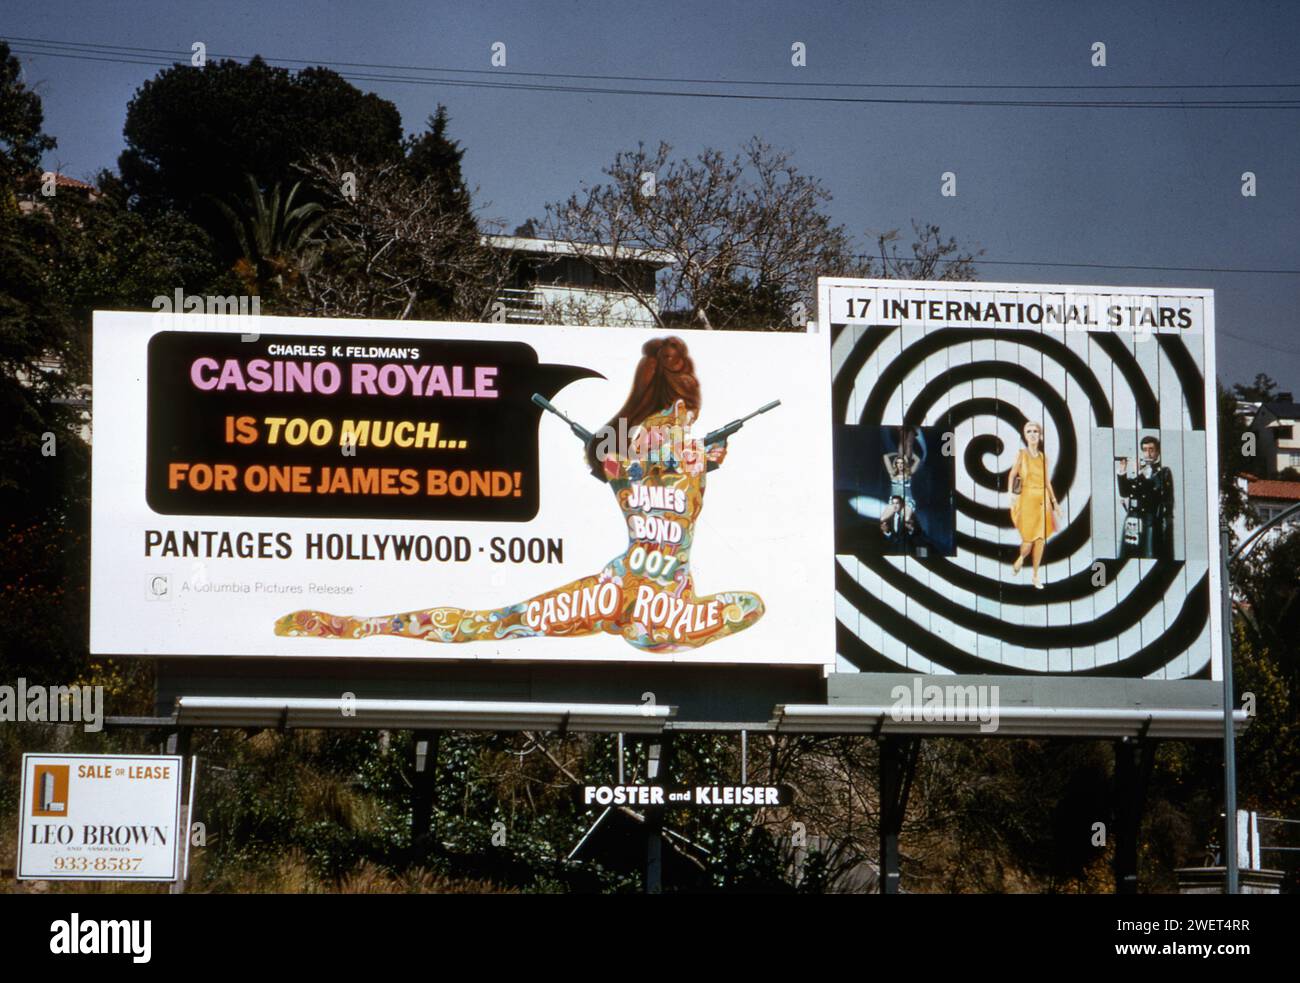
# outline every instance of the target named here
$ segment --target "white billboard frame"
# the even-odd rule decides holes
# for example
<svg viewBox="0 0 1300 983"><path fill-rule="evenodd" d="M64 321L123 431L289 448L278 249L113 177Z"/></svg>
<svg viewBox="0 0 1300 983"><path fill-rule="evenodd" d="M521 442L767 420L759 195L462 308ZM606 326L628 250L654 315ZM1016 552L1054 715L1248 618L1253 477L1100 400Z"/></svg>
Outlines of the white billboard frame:
<svg viewBox="0 0 1300 983"><path fill-rule="evenodd" d="M818 323L822 331L832 335L832 351L846 344L844 332L882 322L872 316L858 316L859 310L834 310L834 303L846 291L905 291L926 294L967 291L983 293L1061 295L1076 297L1117 296L1196 299L1201 305L1201 326L1203 337L1201 396L1205 411L1205 437L1206 571L1209 593L1207 617L1210 679L1220 682L1223 674L1223 624L1220 600L1223 591L1220 522L1217 399L1216 386L1214 290L1199 288L1015 282L898 280L874 278L824 277L818 280ZM899 665L895 671L952 672L940 666L907 667ZM857 672L856 668L840 663L840 671ZM1043 675L1071 675L1047 670ZM1158 325L1153 333L1161 333L1165 329ZM832 354L833 365L838 364L837 356ZM836 425L848 422L835 418ZM837 325L844 329L835 336ZM843 601L837 596L837 609Z"/></svg>
<svg viewBox="0 0 1300 983"><path fill-rule="evenodd" d="M834 651L829 563L814 556L822 540L830 553L829 431L810 424L826 420L826 337L816 332L707 332L645 329L269 317L251 318L133 312L95 312L95 400L92 478L92 653L114 656L349 659L353 663L413 661L620 664L770 665L833 668ZM555 401L573 419L594 428L619 406L644 342L676 333L690 346L704 394L700 425L711 431L777 397L783 404L731 438L726 466L718 476L692 550L697 560L700 595L735 596L743 588L756 590L766 608L744 633L687 651L641 652L618 638L528 638L505 643L437 644L413 640L365 637L357 640L284 637L281 649L214 638L209 647L170 626L156 641L124 623L132 616L153 616L143 598L150 572L139 569L137 545L118 526L138 533L147 514L162 524L175 519L196 519L208 529L266 528L343 527L353 531L390 522L412 526L426 519L242 519L237 515L160 515L141 499L148 453L145 427L149 412L147 350L150 340L166 332L236 338L253 346L280 335L327 343L333 338L500 342L523 342L535 348L539 364L578 363L604 374L568 383ZM557 448L573 474L555 478L579 496L591 515L573 515L574 529L610 524L591 492L604 491L579 467L581 446L562 421L544 412L537 427L543 473ZM462 603L465 609L517 602L592 570L577 569L569 551L544 579L513 587L508 579ZM768 443L799 440L811 466L799 487L774 487L775 466L767 462L750 479L741 477ZM769 547L783 541L798 570L785 584L776 583L776 553L737 549L747 521L762 524L766 515L773 520L759 536ZM416 599L376 599L333 602L341 614L370 617L417 607ZM799 535L779 521L778 502L786 500L786 514L824 492L826 508L809 507ZM429 602L460 604L450 583L422 591ZM190 574L160 570L163 593L173 597ZM796 594L825 615L803 615L804 635L794 632ZM766 381L802 368L818 383L796 374L764 399ZM774 556L763 587L748 584L765 554ZM502 531L508 538L530 539L532 519ZM195 575L219 582L218 561L207 559ZM559 486L542 473L542 515L547 515L546 491ZM722 372L725 348L744 372ZM123 482L130 482L134 504L124 508ZM237 621L226 621L219 630L240 633ZM285 602L279 608L308 608L309 604ZM325 608L332 602L318 599L310 607ZM728 617L722 601L714 616ZM824 602L815 598L824 581Z"/></svg>

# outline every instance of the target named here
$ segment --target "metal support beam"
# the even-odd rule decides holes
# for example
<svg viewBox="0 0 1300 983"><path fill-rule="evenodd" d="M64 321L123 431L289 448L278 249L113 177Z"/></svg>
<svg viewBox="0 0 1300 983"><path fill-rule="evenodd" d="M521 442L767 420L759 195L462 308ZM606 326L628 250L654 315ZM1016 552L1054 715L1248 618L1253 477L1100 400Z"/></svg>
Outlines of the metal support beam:
<svg viewBox="0 0 1300 983"><path fill-rule="evenodd" d="M880 844L880 894L899 894L900 872L898 843L919 753L920 737L883 737L878 740L880 756L880 818L879 822Z"/></svg>
<svg viewBox="0 0 1300 983"><path fill-rule="evenodd" d="M650 806L645 808L646 856L644 890L645 894L660 894L662 890L663 856L664 840L663 834L664 806ZM660 738L647 746L647 784L666 784L671 741L671 736L665 732Z"/></svg>
<svg viewBox="0 0 1300 983"><path fill-rule="evenodd" d="M1225 894L1236 894L1239 890L1239 863L1236 832L1237 793L1236 784L1235 735L1232 719L1235 705L1232 638L1233 630L1233 609L1231 593L1231 576L1229 564L1229 535L1227 523L1221 517L1220 532L1222 613L1223 657L1223 717L1225 836L1224 846L1225 870ZM1238 551L1239 553L1255 540L1247 540Z"/></svg>
<svg viewBox="0 0 1300 983"><path fill-rule="evenodd" d="M1125 738L1115 743L1114 793L1114 828L1115 846L1113 861L1116 894L1133 895L1138 894L1138 861L1141 823L1146 793L1157 747L1155 742L1141 739Z"/></svg>
<svg viewBox="0 0 1300 983"><path fill-rule="evenodd" d="M1231 564L1242 558L1261 541L1266 533L1300 515L1300 502L1287 508L1249 534L1234 551L1229 551L1230 541L1228 524L1224 517L1220 515L1220 535L1223 655L1223 708L1225 839L1223 851L1226 871L1225 894L1239 894L1239 862L1236 831L1237 802L1234 719L1235 694L1234 690L1232 649L1233 605L1231 593Z"/></svg>
<svg viewBox="0 0 1300 983"><path fill-rule="evenodd" d="M179 727L168 740L168 751L181 756L181 798L184 820L183 824L177 831L178 837L182 838L179 846L180 856L187 859L189 849L188 844L193 826L193 787L190 779L191 767L192 729L188 727ZM169 894L184 894L186 889L186 873L184 860L179 860L178 878L169 885Z"/></svg>
<svg viewBox="0 0 1300 983"><path fill-rule="evenodd" d="M417 848L432 832L432 816L437 794L437 767L440 732L433 730L418 730L413 732L414 750L414 774L412 784L412 845Z"/></svg>

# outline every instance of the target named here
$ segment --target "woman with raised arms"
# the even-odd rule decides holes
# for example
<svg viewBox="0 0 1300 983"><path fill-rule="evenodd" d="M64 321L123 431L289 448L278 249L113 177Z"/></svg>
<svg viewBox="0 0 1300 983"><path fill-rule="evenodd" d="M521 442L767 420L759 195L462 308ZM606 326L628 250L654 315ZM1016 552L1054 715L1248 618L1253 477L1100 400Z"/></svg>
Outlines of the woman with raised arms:
<svg viewBox="0 0 1300 983"><path fill-rule="evenodd" d="M707 473L721 464L726 454L726 442L707 448L688 434L701 406L700 386L684 340L672 336L646 342L625 404L587 448L587 466L611 487L628 526L628 547L598 572L524 601L496 609L474 610L444 606L376 617L340 616L312 610L297 611L280 618L274 629L280 636L352 639L388 635L445 643L506 640L527 637L572 637L600 634L618 635L637 648L657 653L693 649L752 626L765 612L759 595L742 591L697 596L689 564L694 527L702 508ZM628 447L611 447L610 434L628 433Z"/></svg>

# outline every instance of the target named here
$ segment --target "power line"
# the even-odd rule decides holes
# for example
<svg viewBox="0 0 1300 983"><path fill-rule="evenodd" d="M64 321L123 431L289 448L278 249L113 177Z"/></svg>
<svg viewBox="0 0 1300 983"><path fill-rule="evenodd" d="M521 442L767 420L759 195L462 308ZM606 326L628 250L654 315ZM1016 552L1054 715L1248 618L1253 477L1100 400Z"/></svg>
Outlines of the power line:
<svg viewBox="0 0 1300 983"><path fill-rule="evenodd" d="M333 61L333 65L357 68L481 75L486 74L533 78L572 79L588 81L659 82L665 83L885 89L994 90L1159 90L1300 88L1300 82L1220 83L1142 83L1098 84L998 83L822 82L818 81L704 78L661 76L615 75L511 71L497 68L481 69L461 69L448 67ZM175 49L116 45L13 36L9 40L75 50L137 52L176 56ZM262 56L268 63L322 64L318 61L297 58ZM249 61L251 56L223 53L210 53L209 57Z"/></svg>
<svg viewBox="0 0 1300 983"><path fill-rule="evenodd" d="M1060 267L1144 271L1213 273L1220 274L1253 274L1300 275L1300 269L1272 269L1209 267L1189 267L1119 264L1031 261L995 260L972 259L970 262L981 265L996 265L1042 267ZM961 260L941 260L940 262L955 263Z"/></svg>
<svg viewBox="0 0 1300 983"><path fill-rule="evenodd" d="M956 264L1043 267L1076 268L1138 271L1181 272L1232 274L1300 275L1300 269L1279 269L1142 265L1134 264L1109 264L1089 262L1043 261L984 259L971 256L967 258L938 259L933 262L946 265ZM856 260L878 262L882 258L877 254L864 254L854 255ZM904 263L916 262L915 258L890 256L889 260Z"/></svg>
<svg viewBox="0 0 1300 983"><path fill-rule="evenodd" d="M916 105L1019 108L1140 109L1300 109L1300 99L1158 100L1046 99L1003 99L971 98L816 96L665 90L582 85L564 85L521 82L434 78L352 72L337 72L341 77L356 81L578 94L644 96L751 101L875 105ZM119 54L92 54L84 50L47 50L13 47L15 53L79 60L166 67L176 63L176 58L160 60Z"/></svg>
<svg viewBox="0 0 1300 983"><path fill-rule="evenodd" d="M1283 347L1256 340L1218 328L1215 336L1224 336L1247 344L1285 354L1300 355L1300 349Z"/></svg>

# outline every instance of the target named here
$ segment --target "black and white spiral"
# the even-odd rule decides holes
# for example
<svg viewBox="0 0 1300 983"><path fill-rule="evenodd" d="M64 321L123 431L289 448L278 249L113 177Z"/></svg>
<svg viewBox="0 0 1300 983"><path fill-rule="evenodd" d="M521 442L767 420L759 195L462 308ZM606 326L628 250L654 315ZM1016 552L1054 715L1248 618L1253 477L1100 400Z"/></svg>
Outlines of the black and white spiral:
<svg viewBox="0 0 1300 983"><path fill-rule="evenodd" d="M841 658L861 670L985 673L1035 673L1180 678L1202 673L1209 663L1209 578L1202 542L1206 525L1204 496L1189 495L1180 515L1183 549L1178 560L1121 560L1112 534L1094 537L1092 498L1114 484L1113 459L1093 460L1097 431L1185 433L1188 448L1206 438L1204 378L1200 359L1178 334L1153 334L1144 339L1105 330L832 325L834 422L872 427L901 425L938 426L953 433L956 556L886 556L865 547L836 558L838 652ZM1066 521L1045 545L1043 590L1033 588L1027 567L1017 578L1010 570L1021 540L1010 519L1007 478L1027 419L1044 423L1050 477ZM836 501L837 513L849 507L844 495Z"/></svg>

